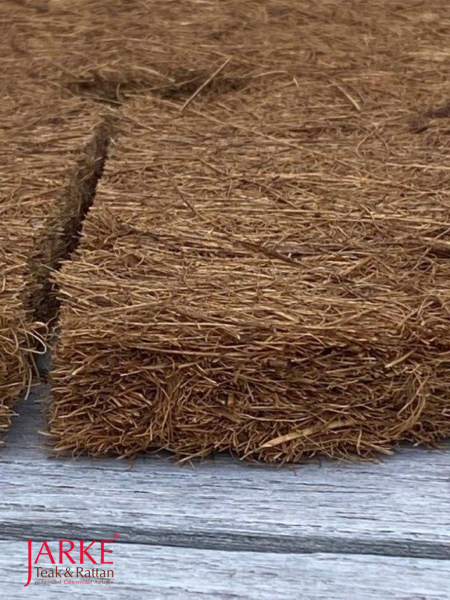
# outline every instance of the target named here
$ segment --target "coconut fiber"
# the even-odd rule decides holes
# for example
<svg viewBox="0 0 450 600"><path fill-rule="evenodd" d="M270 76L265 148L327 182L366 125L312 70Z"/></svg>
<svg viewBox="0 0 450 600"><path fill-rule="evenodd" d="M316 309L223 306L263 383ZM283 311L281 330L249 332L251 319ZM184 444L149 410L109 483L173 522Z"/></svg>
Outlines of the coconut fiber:
<svg viewBox="0 0 450 600"><path fill-rule="evenodd" d="M391 13L366 22L364 10L336 15L337 23L316 12L315 18L285 16L284 45L272 49L281 57L271 63L270 45L238 89L220 88L228 63L197 93L168 98L142 91L122 107L121 136L107 165L86 223L79 252L57 275L63 304L53 377L54 399L48 420L56 449L125 455L164 447L184 459L227 450L240 457L292 463L313 455L369 457L390 450L403 440L432 445L450 433L449 411L450 359L450 213L448 201L448 128L446 102L449 86L437 63L439 42L432 33L420 47L415 41L418 31L427 31L430 14ZM297 53L299 64L282 60L289 52ZM268 74L276 61L281 73ZM316 45L317 52L309 55L304 48Z"/></svg>
<svg viewBox="0 0 450 600"><path fill-rule="evenodd" d="M29 360L37 349L36 340L44 332L52 313L51 287L48 281L49 273L56 265L59 258L66 255L66 245L70 243L81 207L80 188L78 184L80 169L86 171L86 154L90 149L89 142L99 121L96 109L87 110L85 101L73 98L61 99L50 91L23 83L11 81L3 86L2 105L0 124L0 160L2 167L0 192L0 428L5 429L9 425L14 401L31 385L33 360Z"/></svg>
<svg viewBox="0 0 450 600"><path fill-rule="evenodd" d="M61 292L60 338L56 348L49 426L56 450L125 456L165 448L184 459L227 450L242 458L295 463L306 456L367 457L392 450L402 440L432 445L450 434L450 331L449 84L447 74L450 4L380 0L368 3L357 0L170 1L154 0L50 0L5 2L24 12L12 29L13 69L23 54L23 72L58 86L62 96L114 107L120 114L120 136L105 169L76 254L53 278ZM75 190L85 178L78 176L70 189Z"/></svg>

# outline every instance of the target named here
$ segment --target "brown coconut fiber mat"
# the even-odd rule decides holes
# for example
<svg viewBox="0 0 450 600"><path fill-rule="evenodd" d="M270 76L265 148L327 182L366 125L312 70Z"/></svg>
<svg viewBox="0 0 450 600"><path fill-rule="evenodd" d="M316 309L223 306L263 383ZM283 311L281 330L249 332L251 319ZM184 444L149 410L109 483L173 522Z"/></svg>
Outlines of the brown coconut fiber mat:
<svg viewBox="0 0 450 600"><path fill-rule="evenodd" d="M366 457L391 450L403 440L432 445L450 435L450 330L449 83L447 73L450 6L447 2L292 0L237 1L87 0L6 0L0 7L0 20L8 25L3 71L10 88L22 78L46 89L36 102L41 109L14 110L6 122L4 194L0 209L6 211L0 243L8 273L2 296L2 362L14 357L15 367L0 365L0 386L6 380L7 404L27 382L19 337L25 335L24 319L54 323L59 309L54 286L62 302L53 376L53 401L47 418L56 451L126 456L166 448L183 460L225 450L241 458L294 463L307 456ZM114 113L121 135L111 144L114 125L102 115ZM85 215L80 248L73 254ZM48 279L64 258L63 268Z"/></svg>
<svg viewBox="0 0 450 600"><path fill-rule="evenodd" d="M448 179L446 123L432 118L421 133L411 126L411 109L421 99L422 89L408 69L392 72L387 68L349 72L346 93L319 74L208 98L188 106L148 96L135 99L123 107L121 135L97 191L96 201L86 220L80 251L57 275L62 301L61 336L56 349L50 428L57 450L132 455L141 451L165 448L184 459L216 451L230 451L242 458L298 462L304 455L363 456L390 450L401 440L431 444L450 434L449 408L450 360L450 214L443 182ZM436 93L443 85L437 76Z"/></svg>
<svg viewBox="0 0 450 600"><path fill-rule="evenodd" d="M32 380L33 362L32 356L38 349L37 340L45 331L56 300L51 300L52 288L47 278L60 258L66 256L71 244L70 238L75 232L84 198L77 181L95 167L90 157L96 128L101 121L95 108L87 109L84 102L79 99L61 99L47 91L34 86L11 82L4 86L0 120L0 162L2 167L0 189L0 430L9 427L15 401L29 389Z"/></svg>

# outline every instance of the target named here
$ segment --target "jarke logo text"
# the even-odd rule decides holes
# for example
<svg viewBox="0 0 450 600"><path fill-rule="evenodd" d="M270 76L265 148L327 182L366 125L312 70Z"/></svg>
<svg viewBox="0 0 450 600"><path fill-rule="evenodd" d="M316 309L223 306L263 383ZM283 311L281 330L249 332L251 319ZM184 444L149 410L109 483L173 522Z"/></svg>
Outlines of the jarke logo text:
<svg viewBox="0 0 450 600"><path fill-rule="evenodd" d="M77 578L101 579L114 577L114 570L101 568L97 565L112 565L113 561L105 561L105 555L114 551L105 548L105 544L113 543L113 540L103 540L90 542L86 547L83 540L76 542L68 539L51 542L58 546L52 550L45 539L34 561L33 556L32 540L28 540L28 578L24 588L30 584L34 568L36 578L44 579L49 578L55 579L64 578L66 583L71 583L70 579ZM39 558L47 556L52 566L38 566ZM100 551L100 560L96 560L94 553L95 549ZM55 556L59 559L58 564L55 560Z"/></svg>

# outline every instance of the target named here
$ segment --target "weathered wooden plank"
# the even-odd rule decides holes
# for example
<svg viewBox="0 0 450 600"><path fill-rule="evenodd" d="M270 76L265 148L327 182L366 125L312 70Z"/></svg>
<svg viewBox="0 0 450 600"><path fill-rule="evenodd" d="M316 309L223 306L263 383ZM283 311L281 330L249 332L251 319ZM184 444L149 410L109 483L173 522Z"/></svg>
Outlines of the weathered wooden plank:
<svg viewBox="0 0 450 600"><path fill-rule="evenodd" d="M354 553L441 558L450 558L450 451L431 452L415 449L406 449L378 464L309 463L294 470L241 465L225 457L183 468L165 459L151 458L132 463L108 459L48 460L35 431L39 425L39 405L27 403L20 407L21 418L17 420L8 438L8 445L0 454L1 493L0 500L0 539L23 539L42 537L106 538L114 527L125 542L186 547L302 553L309 552Z"/></svg>
<svg viewBox="0 0 450 600"><path fill-rule="evenodd" d="M113 547L113 572L112 584L30 584L28 588L23 587L27 579L27 546L25 542L0 542L0 588L10 600L22 597L41 598L57 597L63 593L84 594L97 598L150 598L154 600L170 599L277 600L350 600L447 600L450 594L450 561L443 561L424 559L344 555L302 555L186 549L115 543ZM41 557L39 565L51 567L50 563Z"/></svg>

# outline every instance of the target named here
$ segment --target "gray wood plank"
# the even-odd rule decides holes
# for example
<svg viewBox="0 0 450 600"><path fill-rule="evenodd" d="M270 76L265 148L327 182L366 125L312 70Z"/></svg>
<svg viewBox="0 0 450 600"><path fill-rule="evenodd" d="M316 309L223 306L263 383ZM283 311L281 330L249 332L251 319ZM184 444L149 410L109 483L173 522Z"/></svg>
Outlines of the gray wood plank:
<svg viewBox="0 0 450 600"><path fill-rule="evenodd" d="M99 598L150 598L154 600L224 599L228 600L447 600L450 596L450 561L409 558L398 558L371 556L305 555L199 550L115 543L113 547L114 584L30 585L24 588L27 577L27 546L25 542L0 542L0 588L5 596L13 600L17 598L54 598L66 593ZM38 564L52 566L42 557Z"/></svg>
<svg viewBox="0 0 450 600"><path fill-rule="evenodd" d="M8 439L8 446L0 451L0 539L19 540L47 536L56 538L69 535L77 539L108 537L113 526L124 542L199 548L295 553L313 552L373 554L450 559L450 451L431 452L415 449L406 449L378 464L309 463L296 469L278 469L238 464L226 458L183 467L159 458L140 459L132 463L108 459L49 460L35 432L39 425L40 413L35 398L19 407L21 415L14 425Z"/></svg>

